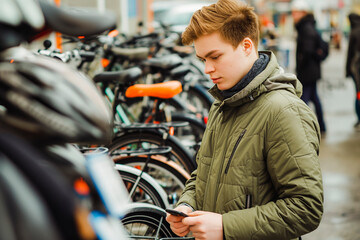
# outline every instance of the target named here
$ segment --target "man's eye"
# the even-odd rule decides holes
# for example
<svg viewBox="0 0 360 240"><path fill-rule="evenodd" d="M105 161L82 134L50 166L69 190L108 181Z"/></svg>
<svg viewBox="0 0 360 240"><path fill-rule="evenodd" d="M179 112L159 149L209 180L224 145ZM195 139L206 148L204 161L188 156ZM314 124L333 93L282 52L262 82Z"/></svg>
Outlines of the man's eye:
<svg viewBox="0 0 360 240"><path fill-rule="evenodd" d="M199 61L204 62L205 62L205 59L199 58Z"/></svg>
<svg viewBox="0 0 360 240"><path fill-rule="evenodd" d="M218 58L220 55L216 56L214 56L210 58L214 60L218 59Z"/></svg>

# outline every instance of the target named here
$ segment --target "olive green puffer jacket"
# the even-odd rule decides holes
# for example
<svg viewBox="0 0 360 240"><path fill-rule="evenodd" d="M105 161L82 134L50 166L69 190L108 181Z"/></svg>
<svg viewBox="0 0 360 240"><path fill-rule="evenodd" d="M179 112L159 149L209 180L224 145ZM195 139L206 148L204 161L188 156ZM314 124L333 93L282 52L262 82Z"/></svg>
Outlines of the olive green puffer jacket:
<svg viewBox="0 0 360 240"><path fill-rule="evenodd" d="M197 157L198 168L192 174L180 199L178 204L187 203L197 210L209 211L222 214L223 220L224 235L226 239L247 240L253 239L266 240L294 239L317 228L323 212L323 199L322 178L318 159L320 135L319 128L316 117L311 110L300 98L302 87L294 74L285 74L279 66L275 57L271 52L264 52L270 55L270 61L265 69L242 90L230 98L223 100L216 86L210 90L216 99L210 111L208 124Z"/></svg>

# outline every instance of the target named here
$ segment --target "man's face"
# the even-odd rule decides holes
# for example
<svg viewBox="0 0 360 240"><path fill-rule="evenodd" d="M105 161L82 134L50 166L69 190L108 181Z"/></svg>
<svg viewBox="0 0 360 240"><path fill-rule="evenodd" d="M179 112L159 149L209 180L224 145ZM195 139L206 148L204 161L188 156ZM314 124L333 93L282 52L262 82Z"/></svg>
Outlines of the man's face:
<svg viewBox="0 0 360 240"><path fill-rule="evenodd" d="M237 83L247 74L254 62L249 61L249 53L245 50L244 41L240 43L236 49L229 43L223 40L219 33L215 31L215 33L204 35L195 40L194 43L196 54L205 64L205 73L209 75L215 85L216 83L219 90L226 90L232 88Z"/></svg>

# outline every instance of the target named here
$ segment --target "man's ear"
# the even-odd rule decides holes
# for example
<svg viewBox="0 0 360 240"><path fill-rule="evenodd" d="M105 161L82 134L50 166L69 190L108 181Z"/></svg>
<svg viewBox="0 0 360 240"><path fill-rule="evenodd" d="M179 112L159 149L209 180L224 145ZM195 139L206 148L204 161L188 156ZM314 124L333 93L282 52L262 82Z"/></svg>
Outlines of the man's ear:
<svg viewBox="0 0 360 240"><path fill-rule="evenodd" d="M248 55L252 52L254 48L254 44L252 40L250 38L246 37L246 39L245 37L241 44L242 47L244 52Z"/></svg>

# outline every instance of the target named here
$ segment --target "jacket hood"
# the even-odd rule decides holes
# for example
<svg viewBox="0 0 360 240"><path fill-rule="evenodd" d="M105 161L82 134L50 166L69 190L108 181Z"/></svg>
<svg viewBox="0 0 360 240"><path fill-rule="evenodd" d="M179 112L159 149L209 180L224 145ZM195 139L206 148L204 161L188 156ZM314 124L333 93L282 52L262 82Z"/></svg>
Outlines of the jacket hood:
<svg viewBox="0 0 360 240"><path fill-rule="evenodd" d="M348 17L350 22L351 28L357 27L360 26L360 15L359 15L355 13L350 13Z"/></svg>
<svg viewBox="0 0 360 240"><path fill-rule="evenodd" d="M302 93L302 86L300 82L294 74L290 73L285 73L283 69L279 65L275 56L272 52L268 51L262 51L261 53L269 54L270 60L267 66L264 71L259 74L243 89L231 97L226 99L224 99L216 85L208 91L215 97L215 104L222 104L232 106L238 106L253 100L262 94L271 91L280 89L284 89L300 97Z"/></svg>

